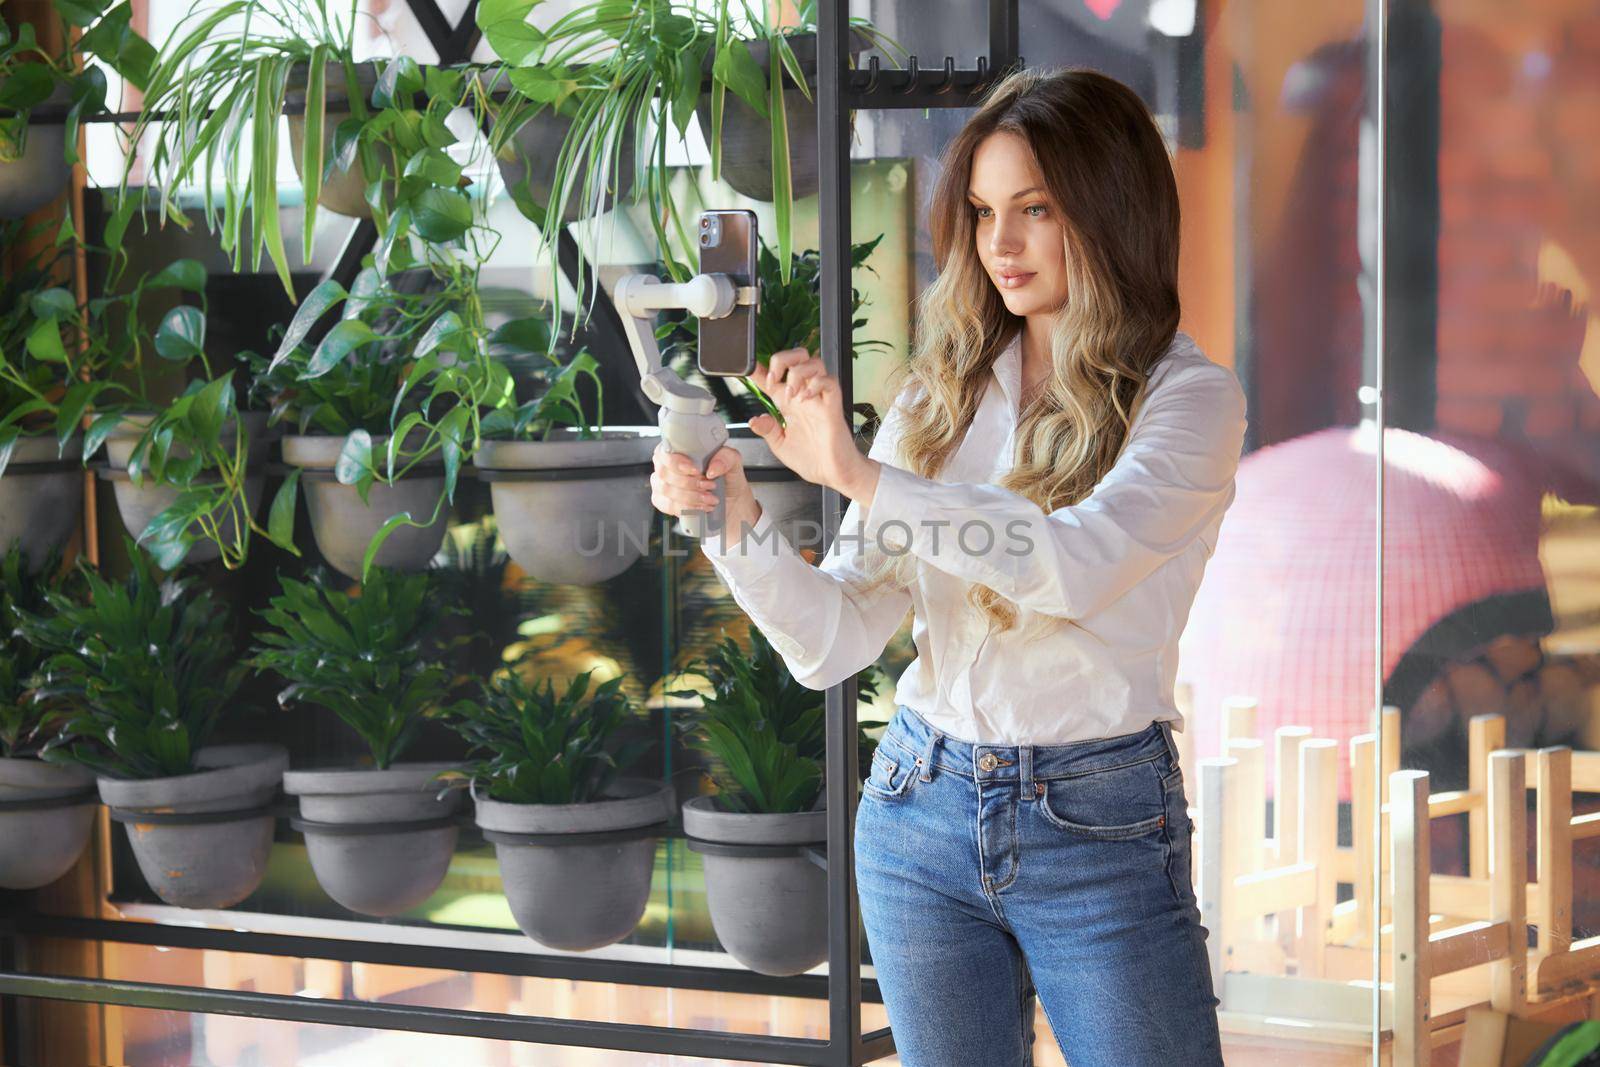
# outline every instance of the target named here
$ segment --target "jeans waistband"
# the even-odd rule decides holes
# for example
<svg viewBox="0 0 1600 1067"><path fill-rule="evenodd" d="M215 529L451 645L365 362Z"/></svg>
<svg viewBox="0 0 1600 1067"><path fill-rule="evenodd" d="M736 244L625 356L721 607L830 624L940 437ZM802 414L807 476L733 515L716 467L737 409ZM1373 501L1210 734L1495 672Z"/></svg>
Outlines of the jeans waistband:
<svg viewBox="0 0 1600 1067"><path fill-rule="evenodd" d="M943 734L908 705L899 704L880 741L896 750L898 755L918 768L920 780L930 781L935 767L978 781L1031 783L1036 780L1067 778L1156 759L1166 752L1176 767L1179 757L1169 721L1156 719L1145 730L1123 735L1055 745L1005 745L967 742Z"/></svg>

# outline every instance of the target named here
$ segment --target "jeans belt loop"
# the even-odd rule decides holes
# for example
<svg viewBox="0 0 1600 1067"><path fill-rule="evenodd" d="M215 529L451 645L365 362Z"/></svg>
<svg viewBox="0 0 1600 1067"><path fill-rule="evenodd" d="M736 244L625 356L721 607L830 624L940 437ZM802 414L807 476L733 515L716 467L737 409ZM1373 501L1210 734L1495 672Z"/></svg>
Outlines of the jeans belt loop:
<svg viewBox="0 0 1600 1067"><path fill-rule="evenodd" d="M1162 730L1172 762L1173 767L1177 768L1180 763L1180 755L1173 736L1173 728L1170 720L1158 720L1158 724Z"/></svg>
<svg viewBox="0 0 1600 1067"><path fill-rule="evenodd" d="M1024 802L1034 798L1036 789L1033 778L1035 746L1029 745L1020 745L1018 749L1019 757L1019 795Z"/></svg>
<svg viewBox="0 0 1600 1067"><path fill-rule="evenodd" d="M921 770L919 780L923 782L931 781L936 748L943 739L943 734L935 730L931 734L920 758Z"/></svg>

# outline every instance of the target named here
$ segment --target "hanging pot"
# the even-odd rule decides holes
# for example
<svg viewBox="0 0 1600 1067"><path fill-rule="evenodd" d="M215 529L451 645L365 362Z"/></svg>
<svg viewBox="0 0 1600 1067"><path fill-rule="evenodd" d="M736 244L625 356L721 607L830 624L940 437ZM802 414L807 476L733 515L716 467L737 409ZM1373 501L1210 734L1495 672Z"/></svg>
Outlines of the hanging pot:
<svg viewBox="0 0 1600 1067"><path fill-rule="evenodd" d="M347 170L334 165L334 134L339 124L351 116L345 69L342 62L329 62L325 76L325 114L323 134L324 148L325 174L317 200L319 206L350 218L372 219L372 210L365 197L370 180L358 157ZM302 112L286 115L292 159L296 172L303 184L302 157L305 134L305 118ZM306 65L293 67L290 84L285 93L285 104L303 108L306 100ZM369 61L356 64L358 86L363 98L369 100L378 80L377 64ZM391 178L388 193L392 200L393 182Z"/></svg>
<svg viewBox="0 0 1600 1067"><path fill-rule="evenodd" d="M458 835L455 815L460 803L460 790L452 790L439 798L443 785L434 779L439 772L457 768L449 763L397 763L384 770L347 769L290 771L284 777L285 793L299 797L300 816L292 823L305 837L308 856L317 881L333 900L353 912L380 917L397 915L419 906L435 892L447 873Z"/></svg>
<svg viewBox="0 0 1600 1067"><path fill-rule="evenodd" d="M0 887L17 890L38 888L56 881L74 865L87 843L93 826L96 803L93 772L74 765L49 763L30 758L4 758L0 760Z"/></svg>
<svg viewBox="0 0 1600 1067"><path fill-rule="evenodd" d="M66 187L71 175L71 166L65 158L65 121L29 122L24 149L20 158L12 161L0 162L0 218L13 218L27 215L54 200ZM59 83L40 107L61 107L71 102L72 88L69 84Z"/></svg>
<svg viewBox="0 0 1600 1067"><path fill-rule="evenodd" d="M196 773L153 779L118 779L102 776L97 779L98 793L115 821L124 822L139 867L151 889L166 903L187 908L227 908L251 895L264 879L276 821L270 807L289 760L283 745L262 743L207 746L195 753Z"/></svg>
<svg viewBox="0 0 1600 1067"><path fill-rule="evenodd" d="M475 797L477 825L495 848L505 894L520 930L543 946L570 951L584 951L612 944L632 934L642 917L650 895L657 845L671 813L672 786L640 778L620 778L605 792L605 799L578 804L516 804Z"/></svg>
<svg viewBox="0 0 1600 1067"><path fill-rule="evenodd" d="M181 491L179 487L147 480L137 485L128 474L129 459L138 440L155 416L149 412L124 415L116 430L106 439L107 463L98 472L101 477L112 481L119 510L126 530L137 539L155 517L174 503ZM254 515L261 504L264 476L264 465L271 438L268 433L268 413L247 411L240 413L249 441L245 485L246 505ZM191 563L209 562L221 555L217 542L201 535L198 521L190 526L197 539L192 543L184 560ZM233 540L237 525L231 513L223 517L219 532L224 539ZM227 443L235 435L235 422L230 417L219 430L219 439ZM187 448L174 446L169 458L182 458L191 454Z"/></svg>
<svg viewBox="0 0 1600 1067"><path fill-rule="evenodd" d="M499 173L508 191L526 181L528 194L540 205L548 205L556 182L556 167L573 122L572 118L546 106L520 125L496 157ZM583 188L588 179L589 167L582 162L573 183L572 192L564 206L562 220L564 225L611 210L620 198L625 200L632 194L635 163L635 125L630 121L624 125L616 163L612 167L598 211L585 211ZM503 74L495 69L479 73L486 91L494 91ZM524 211L533 222L542 226L546 220ZM491 113L489 129L492 137L495 119Z"/></svg>
<svg viewBox="0 0 1600 1067"><path fill-rule="evenodd" d="M826 811L822 809L791 813L740 813L718 810L712 796L699 796L684 804L682 815L689 848L702 855L708 908L718 941L741 964L761 974L788 976L805 972L828 958L827 872L809 855L809 847L827 842Z"/></svg>
<svg viewBox="0 0 1600 1067"><path fill-rule="evenodd" d="M282 450L285 463L302 468L301 484L318 550L333 567L350 577L359 579L367 546L386 520L405 511L420 522L431 516L444 490L443 466L436 462L423 463L393 484L376 481L370 486L367 501L363 502L355 486L338 483L333 473L345 439L338 435L289 435L283 437ZM440 548L447 528L448 508L441 507L436 520L424 527L401 526L388 537L375 556L376 565L411 571L424 569ZM372 455L376 458L386 454L388 435L373 435ZM414 431L406 437L403 448L416 449L425 437L425 431Z"/></svg>
<svg viewBox="0 0 1600 1067"><path fill-rule="evenodd" d="M724 93L720 178L742 195L763 202L774 201L770 122L730 90ZM811 99L791 80L791 73L785 67L783 96L789 144L792 197L797 200L818 193L818 174L817 117L814 84ZM817 69L815 32L787 35L786 39L808 83L814 83ZM769 48L766 38L745 42L763 73L763 87L770 85ZM703 94L696 106L696 114L709 149L713 128L709 94ZM853 58L873 46L869 38L854 29L850 36L849 52ZM707 49L702 71L709 77L713 70L716 49Z"/></svg>
<svg viewBox="0 0 1600 1067"><path fill-rule="evenodd" d="M512 559L539 581L589 585L618 575L639 559L647 548L654 515L650 500L651 455L660 437L656 427L603 428L598 439L582 439L576 429L562 427L542 441L483 441L472 462L480 478L488 482L500 534Z"/></svg>
<svg viewBox="0 0 1600 1067"><path fill-rule="evenodd" d="M10 461L0 478L0 554L19 541L31 573L40 570L51 550L65 541L79 523L84 495L81 435L75 435L60 453L54 435L20 437L16 442Z"/></svg>

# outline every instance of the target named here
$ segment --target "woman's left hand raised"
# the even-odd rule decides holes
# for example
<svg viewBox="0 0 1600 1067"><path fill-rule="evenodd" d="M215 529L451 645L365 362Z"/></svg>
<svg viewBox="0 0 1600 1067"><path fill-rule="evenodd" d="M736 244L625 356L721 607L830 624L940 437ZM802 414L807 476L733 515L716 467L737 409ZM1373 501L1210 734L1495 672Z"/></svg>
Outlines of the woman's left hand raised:
<svg viewBox="0 0 1600 1067"><path fill-rule="evenodd" d="M750 428L765 440L782 463L808 482L833 488L847 496L861 485L873 464L857 448L843 409L842 392L838 379L828 373L822 360L800 347L773 354L766 368L758 364L749 379L773 400L787 423L782 428L768 412L750 419Z"/></svg>

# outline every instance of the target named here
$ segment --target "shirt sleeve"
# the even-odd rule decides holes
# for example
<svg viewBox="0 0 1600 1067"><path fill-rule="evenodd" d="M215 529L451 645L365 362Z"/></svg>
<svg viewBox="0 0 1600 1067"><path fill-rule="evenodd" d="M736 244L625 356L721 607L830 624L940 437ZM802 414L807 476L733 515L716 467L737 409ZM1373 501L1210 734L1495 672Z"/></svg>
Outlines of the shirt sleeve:
<svg viewBox="0 0 1600 1067"><path fill-rule="evenodd" d="M859 589L866 576L862 564L861 507L851 500L841 519L839 530L820 564L813 567L780 533L766 508L738 543L728 547L720 533L701 538L700 547L742 610L772 644L798 682L814 690L825 690L875 663L911 608L911 592L888 585L869 595ZM899 409L893 407L881 423L868 455L880 461L892 456Z"/></svg>
<svg viewBox="0 0 1600 1067"><path fill-rule="evenodd" d="M1022 495L993 484L953 483L923 478L896 466L883 465L862 534L888 551L912 551L929 564L959 578L991 587L1018 605L1053 617L1082 618L1106 608L1163 564L1183 551L1235 498L1234 480L1247 424L1244 393L1231 369L1214 364L1179 371L1148 394L1143 412L1114 466L1082 501L1048 512Z"/></svg>

